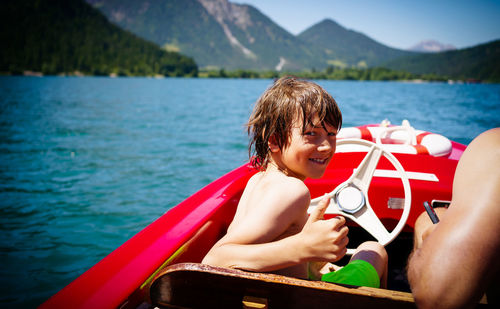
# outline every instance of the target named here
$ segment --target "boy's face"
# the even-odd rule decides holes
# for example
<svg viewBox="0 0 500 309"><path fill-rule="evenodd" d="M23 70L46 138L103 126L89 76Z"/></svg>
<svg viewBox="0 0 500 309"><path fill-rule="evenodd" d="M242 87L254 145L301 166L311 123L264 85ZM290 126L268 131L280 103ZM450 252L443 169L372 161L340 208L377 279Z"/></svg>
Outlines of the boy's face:
<svg viewBox="0 0 500 309"><path fill-rule="evenodd" d="M317 115L314 120L314 125L308 125L303 132L302 120L296 120L292 128L289 145L284 149L280 151L281 168L284 168L289 176L297 177L302 180L306 178L320 178L324 173L336 149L336 139L337 129L332 126L325 124L325 129L319 121Z"/></svg>

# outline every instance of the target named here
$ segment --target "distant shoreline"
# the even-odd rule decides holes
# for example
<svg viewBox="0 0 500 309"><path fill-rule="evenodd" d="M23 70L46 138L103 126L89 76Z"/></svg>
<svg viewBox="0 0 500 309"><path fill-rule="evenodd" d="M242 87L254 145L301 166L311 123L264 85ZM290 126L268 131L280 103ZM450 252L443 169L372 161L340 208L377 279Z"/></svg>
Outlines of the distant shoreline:
<svg viewBox="0 0 500 309"><path fill-rule="evenodd" d="M274 79L286 75L291 75L306 79L317 80L334 80L371 81L399 81L399 82L416 84L434 82L453 84L469 84L492 83L499 83L492 81L485 81L473 79L458 80L432 74L422 75L413 74L406 72L394 71L383 68L372 68L368 69L336 69L328 74L328 69L322 72L286 72L245 70L225 71L224 69L216 70L200 70L197 76L170 76L158 74L154 75L121 75L116 73L104 74L100 75L86 74L79 71L59 73L57 74L44 74L43 72L26 70L21 73L4 72L0 72L0 76L16 76L39 77L57 76L60 77L105 77L110 78L133 77L139 77L160 79L176 77L185 78L201 78L256 79ZM335 74L331 73L338 72Z"/></svg>

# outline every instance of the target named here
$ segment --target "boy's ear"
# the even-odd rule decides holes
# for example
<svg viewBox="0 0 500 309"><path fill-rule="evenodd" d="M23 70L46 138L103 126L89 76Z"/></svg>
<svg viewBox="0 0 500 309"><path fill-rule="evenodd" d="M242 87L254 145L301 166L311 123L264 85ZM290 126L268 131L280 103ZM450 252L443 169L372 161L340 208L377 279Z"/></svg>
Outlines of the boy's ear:
<svg viewBox="0 0 500 309"><path fill-rule="evenodd" d="M271 152L275 153L280 151L280 149L277 143L276 137L277 136L273 135L269 138L268 142L268 146L270 151Z"/></svg>

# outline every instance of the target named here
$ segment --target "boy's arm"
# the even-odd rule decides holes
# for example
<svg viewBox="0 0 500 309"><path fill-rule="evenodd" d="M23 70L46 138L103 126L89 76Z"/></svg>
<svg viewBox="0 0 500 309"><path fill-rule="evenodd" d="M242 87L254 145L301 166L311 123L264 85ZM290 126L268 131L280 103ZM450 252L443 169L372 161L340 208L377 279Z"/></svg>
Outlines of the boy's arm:
<svg viewBox="0 0 500 309"><path fill-rule="evenodd" d="M294 202L302 205L288 205L284 209L282 215L277 215L272 218L259 218L262 222L259 226L252 216L244 221L241 227L239 226L229 233L212 248L202 262L215 266L236 268L254 271L272 271L310 261L319 260L337 261L345 254L347 242L347 229L344 225L345 219L341 217L328 220L322 220L324 212L328 206L329 199L325 199L309 217L301 231L293 235L276 240L292 224L305 216L310 199L308 195L305 202L303 198L299 198ZM281 200L284 204L294 190L288 186L287 196L281 196ZM265 205L269 207L280 207L277 205ZM279 227L271 227L272 224Z"/></svg>

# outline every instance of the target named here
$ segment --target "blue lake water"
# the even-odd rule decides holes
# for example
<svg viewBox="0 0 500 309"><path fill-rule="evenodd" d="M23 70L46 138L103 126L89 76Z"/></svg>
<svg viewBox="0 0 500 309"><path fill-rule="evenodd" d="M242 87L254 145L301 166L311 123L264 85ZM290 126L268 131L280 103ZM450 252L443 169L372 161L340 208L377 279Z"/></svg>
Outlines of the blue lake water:
<svg viewBox="0 0 500 309"><path fill-rule="evenodd" d="M162 214L208 183L245 162L248 158L245 124L256 99L271 84L271 80L111 78L32 77L0 77L0 278L1 282L0 307L32 307L37 306ZM406 118L417 128L442 134L466 145L481 132L500 125L500 85L450 85L442 83L417 84L392 82L318 81L337 101L343 113L345 127L379 122L386 118L396 125Z"/></svg>

